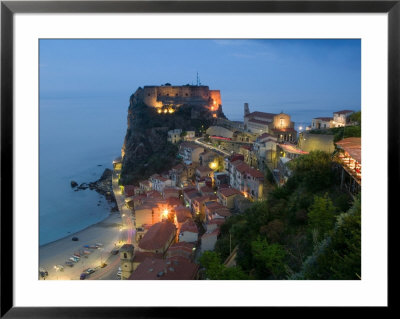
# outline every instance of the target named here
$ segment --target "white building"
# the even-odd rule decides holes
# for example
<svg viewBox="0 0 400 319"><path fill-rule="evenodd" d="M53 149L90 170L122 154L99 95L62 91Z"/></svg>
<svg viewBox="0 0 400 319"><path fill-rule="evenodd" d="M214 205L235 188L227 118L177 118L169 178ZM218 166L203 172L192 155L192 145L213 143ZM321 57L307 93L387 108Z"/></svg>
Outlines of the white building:
<svg viewBox="0 0 400 319"><path fill-rule="evenodd" d="M198 240L198 232L199 234L197 227L195 223L192 219L187 219L182 225L180 229L179 236L179 242L197 242Z"/></svg>
<svg viewBox="0 0 400 319"><path fill-rule="evenodd" d="M329 117L319 117L317 118L313 118L312 120L311 129L327 129L333 127L334 127L333 118Z"/></svg>
<svg viewBox="0 0 400 319"><path fill-rule="evenodd" d="M247 164L240 160L237 160L230 164L230 186L242 192L244 196L249 198L253 200L259 200L263 195L264 174L258 170L251 167Z"/></svg>
<svg viewBox="0 0 400 319"><path fill-rule="evenodd" d="M348 110L341 110L343 111L334 112L333 115L333 123L334 127L339 127L347 125L349 121L349 116L354 113L354 111Z"/></svg>
<svg viewBox="0 0 400 319"><path fill-rule="evenodd" d="M156 174L153 174L149 179L151 183L152 189L157 191L161 193L163 192L165 187L170 187L175 186L173 181L172 180L161 176Z"/></svg>
<svg viewBox="0 0 400 319"><path fill-rule="evenodd" d="M200 154L204 152L204 148L192 142L183 142L180 146L180 150L179 152L181 157L182 157L185 164L188 165L192 163L199 163Z"/></svg>
<svg viewBox="0 0 400 319"><path fill-rule="evenodd" d="M174 144L178 143L181 139L181 135L182 131L181 129L176 129L168 131L168 136L167 141L172 143Z"/></svg>

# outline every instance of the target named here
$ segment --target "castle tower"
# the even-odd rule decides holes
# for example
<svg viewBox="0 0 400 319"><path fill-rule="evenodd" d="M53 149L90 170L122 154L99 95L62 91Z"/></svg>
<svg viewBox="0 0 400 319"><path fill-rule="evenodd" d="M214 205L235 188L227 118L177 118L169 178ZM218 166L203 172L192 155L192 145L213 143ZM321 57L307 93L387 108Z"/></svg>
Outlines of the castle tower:
<svg viewBox="0 0 400 319"><path fill-rule="evenodd" d="M249 106L248 103L244 103L244 116L248 115L249 114L250 114Z"/></svg>
<svg viewBox="0 0 400 319"><path fill-rule="evenodd" d="M120 258L121 272L122 272L121 276L121 280L126 280L129 278L133 271L133 261L135 254L134 250L134 246L131 244L125 244L121 247L120 252Z"/></svg>

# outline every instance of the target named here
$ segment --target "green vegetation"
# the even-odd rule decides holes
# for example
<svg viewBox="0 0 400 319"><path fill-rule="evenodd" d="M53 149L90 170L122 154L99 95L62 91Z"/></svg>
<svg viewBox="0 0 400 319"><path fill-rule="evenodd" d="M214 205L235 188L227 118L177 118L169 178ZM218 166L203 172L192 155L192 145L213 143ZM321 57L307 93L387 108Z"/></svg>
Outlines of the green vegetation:
<svg viewBox="0 0 400 319"><path fill-rule="evenodd" d="M360 198L356 198L353 207L346 213L341 214L338 218L334 228L330 231L329 236L317 246L314 252L304 263L302 269L299 273L294 275L292 279L315 279L320 280L325 279L329 280L356 279L361 279L361 207Z"/></svg>
<svg viewBox="0 0 400 319"><path fill-rule="evenodd" d="M355 122L359 125L361 126L361 111L357 112L356 112L352 114L351 114L349 118L351 122Z"/></svg>
<svg viewBox="0 0 400 319"><path fill-rule="evenodd" d="M357 279L356 274L361 275L360 246L360 225L358 216L354 213L359 205L357 201L353 202L352 198L346 193L341 192L338 186L339 182L332 169L333 162L329 154L317 151L291 161L292 175L284 186L275 188L269 193L266 201L255 202L245 213L231 216L221 228L221 235L216 244L215 252L220 260L224 260L229 256L231 248L238 245L237 261L237 267L251 279L318 279L322 278L347 279ZM212 271L213 279L221 279L222 271ZM207 270L208 263L203 263Z"/></svg>
<svg viewBox="0 0 400 319"><path fill-rule="evenodd" d="M239 267L227 267L222 264L220 256L215 252L207 251L203 253L200 259L200 264L206 269L205 274L205 279L217 280L243 280L250 279L248 275Z"/></svg>

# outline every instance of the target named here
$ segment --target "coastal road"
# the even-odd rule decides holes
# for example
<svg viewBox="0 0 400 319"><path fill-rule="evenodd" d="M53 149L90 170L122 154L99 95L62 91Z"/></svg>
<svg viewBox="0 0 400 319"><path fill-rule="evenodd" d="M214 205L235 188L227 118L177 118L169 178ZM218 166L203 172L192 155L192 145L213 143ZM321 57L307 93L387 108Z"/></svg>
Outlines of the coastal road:
<svg viewBox="0 0 400 319"><path fill-rule="evenodd" d="M132 213L130 209L125 205L125 196L121 190L118 184L118 174L121 172L118 170L114 170L112 177L112 186L115 199L121 216L122 224L120 229L121 235L121 244L129 244L136 245L135 240L135 233L136 229L132 220ZM105 261L107 265L105 268L100 268L93 274L87 279L91 280L114 280L118 279L117 275L118 269L120 266L120 259L119 254L115 255L109 255L108 259Z"/></svg>

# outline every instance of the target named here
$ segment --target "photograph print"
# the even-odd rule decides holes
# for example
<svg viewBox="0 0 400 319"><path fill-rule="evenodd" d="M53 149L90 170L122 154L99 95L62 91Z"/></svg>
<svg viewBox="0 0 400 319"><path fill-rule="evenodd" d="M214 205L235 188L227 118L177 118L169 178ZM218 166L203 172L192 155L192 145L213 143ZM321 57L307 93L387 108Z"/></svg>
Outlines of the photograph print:
<svg viewBox="0 0 400 319"><path fill-rule="evenodd" d="M39 251L38 280L361 280L361 39L39 39Z"/></svg>

